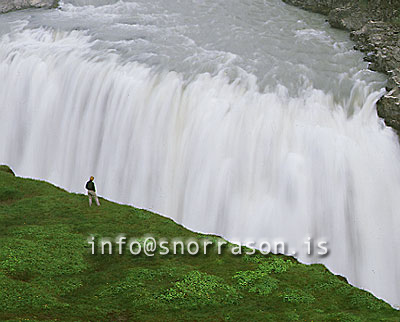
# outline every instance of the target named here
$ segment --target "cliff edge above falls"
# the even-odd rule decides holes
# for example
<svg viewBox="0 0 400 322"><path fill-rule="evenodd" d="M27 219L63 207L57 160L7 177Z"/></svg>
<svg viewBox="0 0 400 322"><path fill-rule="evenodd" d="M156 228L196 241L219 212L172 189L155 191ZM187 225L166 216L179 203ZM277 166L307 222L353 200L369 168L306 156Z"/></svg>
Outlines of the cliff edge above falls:
<svg viewBox="0 0 400 322"><path fill-rule="evenodd" d="M385 73L389 76L389 80L387 84L387 94L380 99L377 105L378 115L384 119L386 124L394 128L400 137L400 0L283 0L284 2L310 11L327 15L330 25L335 28L344 29L350 31L350 37L357 44L354 48L366 53L365 61L370 62L369 68L372 70Z"/></svg>
<svg viewBox="0 0 400 322"><path fill-rule="evenodd" d="M31 8L49 8L56 7L58 3L58 0L0 0L0 13L4 13L16 10Z"/></svg>

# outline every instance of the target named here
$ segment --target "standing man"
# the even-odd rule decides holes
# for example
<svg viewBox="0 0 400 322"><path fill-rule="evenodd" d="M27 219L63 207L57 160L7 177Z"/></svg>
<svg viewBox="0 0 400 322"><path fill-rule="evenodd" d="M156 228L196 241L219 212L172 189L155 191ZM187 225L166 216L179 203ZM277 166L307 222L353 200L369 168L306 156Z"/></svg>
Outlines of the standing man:
<svg viewBox="0 0 400 322"><path fill-rule="evenodd" d="M100 204L97 196L95 191L95 185L93 181L95 177L91 176L89 181L86 184L86 189L88 190L89 204L90 208L92 204L92 198L93 196L96 202L97 206L100 206Z"/></svg>

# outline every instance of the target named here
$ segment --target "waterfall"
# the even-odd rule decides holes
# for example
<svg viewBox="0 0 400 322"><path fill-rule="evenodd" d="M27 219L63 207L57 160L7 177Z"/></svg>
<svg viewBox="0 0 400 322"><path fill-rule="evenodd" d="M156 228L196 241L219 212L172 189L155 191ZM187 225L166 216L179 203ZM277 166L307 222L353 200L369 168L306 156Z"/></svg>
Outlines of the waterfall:
<svg viewBox="0 0 400 322"><path fill-rule="evenodd" d="M252 77L233 81L222 71L216 74L201 73L188 80L180 72L162 71L138 62L123 62L112 51L100 54L95 41L82 31L65 32L42 28L20 30L3 36L0 43L0 162L9 164L18 175L43 179L75 192L84 192L84 185L90 175L95 176L99 194L112 200L145 208L170 217L192 230L221 235L232 241L266 241L282 240L298 251L296 258L305 263L321 262L336 273L346 276L352 284L370 291L394 305L400 304L400 237L400 151L396 135L377 118L375 104L382 93L371 89L366 81L355 81L350 96L341 103L330 93L307 86L293 96L283 84L262 92ZM329 255L324 257L309 256L303 252L304 242L309 236L316 240L328 241Z"/></svg>

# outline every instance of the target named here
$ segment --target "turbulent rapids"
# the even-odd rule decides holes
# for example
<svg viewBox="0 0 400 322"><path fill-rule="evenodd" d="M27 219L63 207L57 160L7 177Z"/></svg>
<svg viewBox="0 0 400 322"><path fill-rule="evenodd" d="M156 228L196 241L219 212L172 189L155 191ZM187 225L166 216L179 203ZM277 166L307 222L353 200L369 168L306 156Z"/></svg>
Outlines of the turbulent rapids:
<svg viewBox="0 0 400 322"><path fill-rule="evenodd" d="M92 0L63 2L60 10L11 13L0 17L0 163L9 164L19 175L44 179L76 192L81 192L88 177L94 174L100 195L116 201L149 209L170 217L196 231L219 234L233 241L285 241L303 263L322 262L333 272L346 276L351 283L370 291L394 305L400 305L400 158L398 139L377 117L375 104L383 92L385 77L367 70L360 54L352 50L352 44L344 33L329 29L322 18L287 6L278 1L233 1L229 3L209 1L155 3ZM329 254L325 257L309 256L304 252L304 240L328 241Z"/></svg>

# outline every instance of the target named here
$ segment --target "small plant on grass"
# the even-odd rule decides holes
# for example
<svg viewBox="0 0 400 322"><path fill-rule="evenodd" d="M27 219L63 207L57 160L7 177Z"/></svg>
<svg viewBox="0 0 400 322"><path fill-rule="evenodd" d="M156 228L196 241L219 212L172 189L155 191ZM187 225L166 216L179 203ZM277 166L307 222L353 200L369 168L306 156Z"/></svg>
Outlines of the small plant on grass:
<svg viewBox="0 0 400 322"><path fill-rule="evenodd" d="M295 289L288 289L280 296L282 297L284 302L299 304L301 303L304 304L310 304L314 302L315 301L315 297L301 290Z"/></svg>
<svg viewBox="0 0 400 322"><path fill-rule="evenodd" d="M170 303L176 307L199 307L207 305L220 305L236 303L240 298L238 291L233 287L226 284L222 278L197 271L192 271L186 275L183 279L175 283L174 285L159 296L160 300Z"/></svg>
<svg viewBox="0 0 400 322"><path fill-rule="evenodd" d="M271 277L267 273L260 270L253 271L240 271L236 273L233 277L240 289L246 289L252 293L257 293L261 295L266 295L270 294L273 290L278 288L279 281L275 278Z"/></svg>

